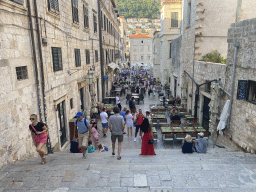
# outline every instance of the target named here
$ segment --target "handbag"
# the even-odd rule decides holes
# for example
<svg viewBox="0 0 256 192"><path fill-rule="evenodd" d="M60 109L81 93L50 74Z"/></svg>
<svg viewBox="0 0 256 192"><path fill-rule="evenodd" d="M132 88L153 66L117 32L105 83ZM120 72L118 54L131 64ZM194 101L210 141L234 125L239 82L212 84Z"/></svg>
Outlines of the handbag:
<svg viewBox="0 0 256 192"><path fill-rule="evenodd" d="M135 119L133 124L134 124L135 127L137 123L137 119Z"/></svg>
<svg viewBox="0 0 256 192"><path fill-rule="evenodd" d="M153 144L154 142L154 140L152 139L148 141L148 144Z"/></svg>
<svg viewBox="0 0 256 192"><path fill-rule="evenodd" d="M34 138L36 143L40 143L42 141L47 141L48 137L47 139L47 132L43 132L45 133L38 134L40 135L34 134ZM36 133L37 131L31 123L31 126Z"/></svg>

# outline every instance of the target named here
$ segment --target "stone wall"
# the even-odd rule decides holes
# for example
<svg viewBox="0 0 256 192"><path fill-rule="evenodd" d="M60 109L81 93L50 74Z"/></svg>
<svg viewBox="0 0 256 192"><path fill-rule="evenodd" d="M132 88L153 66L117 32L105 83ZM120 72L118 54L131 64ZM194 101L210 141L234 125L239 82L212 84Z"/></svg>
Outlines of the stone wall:
<svg viewBox="0 0 256 192"><path fill-rule="evenodd" d="M234 46L233 46L235 42L240 42L240 45L238 49L237 64L235 80L234 98L233 100L231 122L230 129L228 129L224 132L226 137L229 140L231 140L246 151L255 153L256 149L256 126L251 123L250 120L256 121L256 103L251 103L247 101L237 100L237 92L238 80L249 80L256 81L256 41L256 19L249 20L245 20L241 22L232 24L228 32L228 40L229 44L228 49L228 59L227 66L225 87L230 93L231 89L231 80L233 68L234 58Z"/></svg>
<svg viewBox="0 0 256 192"><path fill-rule="evenodd" d="M174 90L174 84L176 78L177 80L177 96L181 96L181 88L180 90L181 82L181 75L182 71L180 71L181 59L181 49L182 35L178 35L180 36L176 36L172 41L172 53L171 57L172 61L170 79L171 77L170 90ZM172 92L172 95L174 95L174 92Z"/></svg>
<svg viewBox="0 0 256 192"><path fill-rule="evenodd" d="M0 8L6 11L0 11L0 72L0 120L1 124L0 129L0 167L8 163L12 163L18 160L34 156L36 153L35 149L32 145L31 135L28 127L30 122L29 120L30 114L38 114L37 95L34 64L32 58L32 53L29 26L28 20L26 16L27 12L25 5L19 5L10 1L0 1ZM21 66L27 66L28 78L21 80L17 80L16 68Z"/></svg>

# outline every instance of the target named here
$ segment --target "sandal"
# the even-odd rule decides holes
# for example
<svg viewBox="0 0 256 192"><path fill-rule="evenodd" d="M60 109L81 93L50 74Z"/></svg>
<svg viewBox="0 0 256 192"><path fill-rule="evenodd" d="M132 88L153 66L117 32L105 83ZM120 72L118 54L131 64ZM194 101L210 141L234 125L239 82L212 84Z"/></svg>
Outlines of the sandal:
<svg viewBox="0 0 256 192"><path fill-rule="evenodd" d="M42 158L41 164L44 165L46 163L46 159L47 158L43 157Z"/></svg>
<svg viewBox="0 0 256 192"><path fill-rule="evenodd" d="M117 160L121 160L121 156L117 158Z"/></svg>

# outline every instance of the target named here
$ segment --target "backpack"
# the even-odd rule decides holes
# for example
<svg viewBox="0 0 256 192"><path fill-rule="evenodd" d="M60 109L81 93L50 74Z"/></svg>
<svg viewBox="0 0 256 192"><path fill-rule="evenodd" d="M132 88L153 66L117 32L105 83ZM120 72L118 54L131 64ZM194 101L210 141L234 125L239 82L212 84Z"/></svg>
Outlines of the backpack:
<svg viewBox="0 0 256 192"><path fill-rule="evenodd" d="M131 99L129 102L129 108L134 108L133 105L133 101Z"/></svg>
<svg viewBox="0 0 256 192"><path fill-rule="evenodd" d="M86 123L86 118L84 118L84 122L87 129L89 130ZM76 118L75 123L76 128L77 126L77 122L78 120Z"/></svg>

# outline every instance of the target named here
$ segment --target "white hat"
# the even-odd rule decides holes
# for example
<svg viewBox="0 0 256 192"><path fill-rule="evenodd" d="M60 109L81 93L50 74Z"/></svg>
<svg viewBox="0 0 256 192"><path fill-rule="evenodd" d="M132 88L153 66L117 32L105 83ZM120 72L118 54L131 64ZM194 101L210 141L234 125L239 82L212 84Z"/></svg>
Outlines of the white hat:
<svg viewBox="0 0 256 192"><path fill-rule="evenodd" d="M202 132L198 133L199 136L204 137L204 133Z"/></svg>

